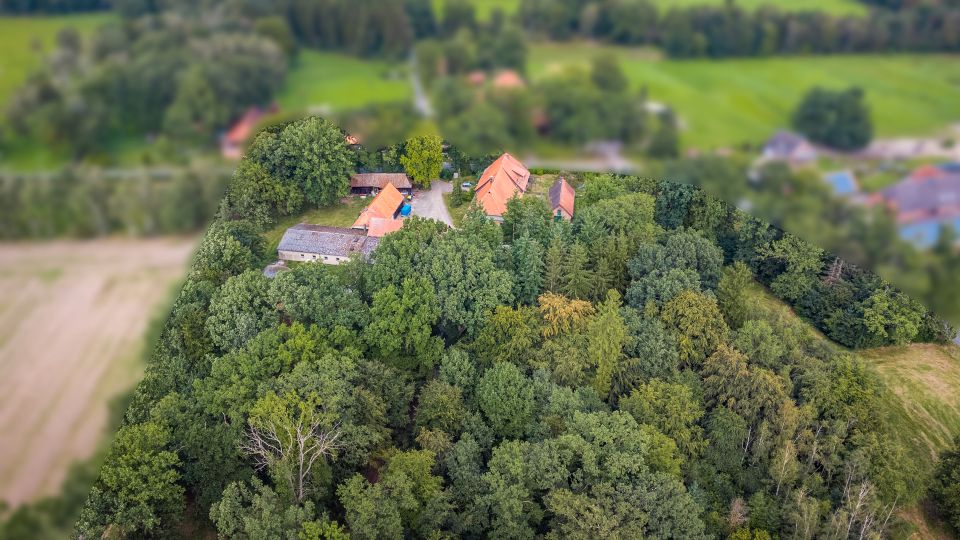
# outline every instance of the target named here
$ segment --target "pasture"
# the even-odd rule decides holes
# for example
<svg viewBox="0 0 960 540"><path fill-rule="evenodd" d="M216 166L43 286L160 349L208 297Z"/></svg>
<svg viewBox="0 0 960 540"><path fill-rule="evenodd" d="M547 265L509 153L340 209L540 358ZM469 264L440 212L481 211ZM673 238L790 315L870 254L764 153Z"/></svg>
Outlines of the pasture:
<svg viewBox="0 0 960 540"><path fill-rule="evenodd" d="M5 105L14 92L32 72L43 64L43 55L51 52L58 32L65 27L73 27L82 35L89 35L94 29L112 18L112 14L80 14L60 16L0 16L0 93L0 105ZM0 118L0 126L5 122Z"/></svg>
<svg viewBox="0 0 960 540"><path fill-rule="evenodd" d="M763 7L774 7L782 11L789 12L818 11L840 16L849 15L862 15L867 13L867 7L862 3L855 0L735 0L736 5L751 11ZM663 13L671 7L684 8L706 5L723 6L726 0L652 0L652 3L658 6Z"/></svg>
<svg viewBox="0 0 960 540"><path fill-rule="evenodd" d="M360 107L377 103L407 101L411 94L410 84L404 65L380 60L366 60L342 54L308 49L303 49L291 67L285 84L276 100L284 111L302 111L323 113Z"/></svg>
<svg viewBox="0 0 960 540"><path fill-rule="evenodd" d="M182 277L195 242L191 237L142 240L114 239L0 244L0 431L0 499L15 505L57 492L71 463L90 458L107 434L108 402L131 388L140 379L143 366L144 335L149 323L167 303L170 290Z"/></svg>
<svg viewBox="0 0 960 540"><path fill-rule="evenodd" d="M650 100L675 107L682 125L682 142L689 147L716 147L762 142L778 128L789 126L791 113L810 87L843 88L857 85L865 89L877 136L930 135L960 120L960 62L955 55L880 55L799 57L723 60L665 60L653 49L616 47L575 42L571 43L543 43L532 46L527 71L535 80L570 65L589 66L591 60L600 53L613 53L619 58L634 91L646 87Z"/></svg>

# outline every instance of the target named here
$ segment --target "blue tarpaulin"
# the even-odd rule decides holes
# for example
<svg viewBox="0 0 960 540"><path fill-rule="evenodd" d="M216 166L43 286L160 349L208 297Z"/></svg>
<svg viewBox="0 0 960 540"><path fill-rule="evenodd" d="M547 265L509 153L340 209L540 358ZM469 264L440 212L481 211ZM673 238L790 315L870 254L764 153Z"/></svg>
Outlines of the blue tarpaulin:
<svg viewBox="0 0 960 540"><path fill-rule="evenodd" d="M402 208L401 207L400 215L404 217L408 217L411 214L412 208L410 204L404 204Z"/></svg>

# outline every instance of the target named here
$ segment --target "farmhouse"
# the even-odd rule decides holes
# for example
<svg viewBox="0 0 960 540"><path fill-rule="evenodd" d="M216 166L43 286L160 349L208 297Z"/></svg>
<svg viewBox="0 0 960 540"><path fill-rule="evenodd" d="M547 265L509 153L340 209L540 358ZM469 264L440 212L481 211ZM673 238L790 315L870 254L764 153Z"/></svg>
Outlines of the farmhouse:
<svg viewBox="0 0 960 540"><path fill-rule="evenodd" d="M250 107L241 118L237 120L221 138L221 153L224 158L231 159L241 159L245 142L250 138L257 123L264 116L264 111L258 107Z"/></svg>
<svg viewBox="0 0 960 540"><path fill-rule="evenodd" d="M960 163L949 163L938 165L925 165L915 170L903 180L877 194L871 202L886 205L895 215L901 237L924 247L932 246L939 238L942 226L948 226L960 233Z"/></svg>
<svg viewBox="0 0 960 540"><path fill-rule="evenodd" d="M350 180L350 187L351 193L356 195L377 194L389 184L405 195L411 194L413 190L413 185L405 173L359 173L353 175Z"/></svg>
<svg viewBox="0 0 960 540"><path fill-rule="evenodd" d="M320 262L327 264L336 265L348 260L352 254L358 254L367 259L379 244L379 238L369 237L362 230L304 224L300 224L288 229L284 234L278 247L278 258L283 261Z"/></svg>
<svg viewBox="0 0 960 540"><path fill-rule="evenodd" d="M478 178L475 194L476 200L488 217L496 221L502 221L506 208L506 202L515 195L521 196L527 191L530 173L522 163L508 153L505 153L487 167Z"/></svg>
<svg viewBox="0 0 960 540"><path fill-rule="evenodd" d="M817 152L815 147L803 136L792 132L780 130L764 146L761 159L765 161L785 161L792 165L802 165L810 163L817 159Z"/></svg>
<svg viewBox="0 0 960 540"><path fill-rule="evenodd" d="M361 213L353 225L353 229L362 229L366 230L371 225L371 220L375 218L392 219L396 218L404 202L404 197L392 183L386 183L373 200Z"/></svg>
<svg viewBox="0 0 960 540"><path fill-rule="evenodd" d="M575 191L562 176L550 187L548 194L554 219L558 221L561 220L571 221L574 213L575 195Z"/></svg>

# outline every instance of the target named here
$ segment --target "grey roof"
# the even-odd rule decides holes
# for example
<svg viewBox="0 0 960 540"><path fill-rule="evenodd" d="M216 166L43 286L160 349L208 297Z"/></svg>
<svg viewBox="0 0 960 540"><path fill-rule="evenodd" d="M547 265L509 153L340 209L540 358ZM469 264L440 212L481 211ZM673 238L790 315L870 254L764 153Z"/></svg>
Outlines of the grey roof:
<svg viewBox="0 0 960 540"><path fill-rule="evenodd" d="M882 192L884 199L894 204L898 213L904 218L918 219L922 216L927 218L944 217L954 217L960 213L960 172L953 172L949 169L945 170L941 168L941 173L918 179L910 177L894 185L887 188Z"/></svg>
<svg viewBox="0 0 960 540"><path fill-rule="evenodd" d="M381 189L389 183L394 185L398 189L412 189L412 185L407 175L403 173L359 173L353 175L350 180L350 184L351 188L376 188Z"/></svg>
<svg viewBox="0 0 960 540"><path fill-rule="evenodd" d="M353 253L360 253L366 257L370 255L376 248L379 242L379 238L367 237L365 231L355 229L304 224L299 224L285 231L278 247L278 251L292 251L346 257Z"/></svg>
<svg viewBox="0 0 960 540"><path fill-rule="evenodd" d="M806 139L800 135L789 131L781 130L768 140L764 148L767 151L782 156L788 156L794 152L798 147L806 142Z"/></svg>

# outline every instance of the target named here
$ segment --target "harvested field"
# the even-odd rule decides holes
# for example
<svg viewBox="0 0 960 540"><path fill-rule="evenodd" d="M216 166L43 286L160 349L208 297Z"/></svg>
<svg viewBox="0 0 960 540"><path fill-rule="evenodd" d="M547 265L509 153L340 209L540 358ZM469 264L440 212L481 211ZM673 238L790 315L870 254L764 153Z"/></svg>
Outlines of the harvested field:
<svg viewBox="0 0 960 540"><path fill-rule="evenodd" d="M159 307L166 304L171 287L181 279L196 240L189 238L137 240L110 239L80 242L28 243L0 244L0 433L0 499L15 505L57 492L70 463L91 457L103 437L110 399L131 388L141 375L143 338L146 328Z"/></svg>

